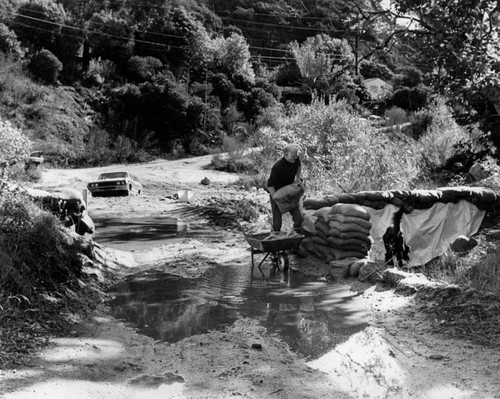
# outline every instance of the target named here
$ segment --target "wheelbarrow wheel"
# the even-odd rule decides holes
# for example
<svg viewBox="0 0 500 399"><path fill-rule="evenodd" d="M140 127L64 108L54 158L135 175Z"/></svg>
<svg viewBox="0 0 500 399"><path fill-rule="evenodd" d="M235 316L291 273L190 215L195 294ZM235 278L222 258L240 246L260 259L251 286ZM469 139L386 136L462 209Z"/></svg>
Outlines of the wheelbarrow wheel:
<svg viewBox="0 0 500 399"><path fill-rule="evenodd" d="M280 269L287 270L289 269L289 262L288 255L284 252L282 252L278 254L278 266Z"/></svg>

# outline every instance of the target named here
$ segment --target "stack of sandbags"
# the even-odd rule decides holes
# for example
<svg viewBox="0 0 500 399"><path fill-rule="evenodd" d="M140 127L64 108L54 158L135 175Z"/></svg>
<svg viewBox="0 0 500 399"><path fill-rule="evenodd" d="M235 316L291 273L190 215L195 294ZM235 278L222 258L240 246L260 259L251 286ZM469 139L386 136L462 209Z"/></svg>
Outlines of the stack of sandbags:
<svg viewBox="0 0 500 399"><path fill-rule="evenodd" d="M339 260L349 258L365 258L371 248L373 241L370 236L370 230L372 226L370 220L370 215L366 209L359 205L353 204L339 204L328 207L324 207L314 213L317 218L314 225L315 230L313 235L305 238L302 242L302 246L304 250L312 255L329 262L333 260Z"/></svg>

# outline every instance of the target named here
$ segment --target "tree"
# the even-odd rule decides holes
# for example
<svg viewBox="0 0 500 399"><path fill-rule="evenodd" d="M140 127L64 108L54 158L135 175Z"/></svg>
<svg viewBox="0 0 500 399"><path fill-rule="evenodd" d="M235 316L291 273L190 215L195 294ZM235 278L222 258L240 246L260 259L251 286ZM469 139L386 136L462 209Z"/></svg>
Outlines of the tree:
<svg viewBox="0 0 500 399"><path fill-rule="evenodd" d="M450 1L446 0L396 0L392 2L394 9L386 11L385 16L391 16L393 20L406 21L405 25L394 25L393 31L388 34L384 43L387 47L396 38L402 35L412 35L417 43L421 56L421 63L433 68L431 74L433 87L448 98L458 120L465 124L478 123L486 137L490 136L495 146L500 149L500 119L497 114L500 109L500 82L497 77L500 70L500 43L499 39L500 29L499 19L500 15L500 6L497 0Z"/></svg>
<svg viewBox="0 0 500 399"><path fill-rule="evenodd" d="M397 74L395 78L397 88L398 87L407 87L411 88L420 85L423 81L422 72L414 67L401 67L396 70Z"/></svg>
<svg viewBox="0 0 500 399"><path fill-rule="evenodd" d="M393 76L393 72L384 64L377 62L368 60L364 60L360 62L359 67L360 74L366 79L371 78L380 78L384 80L388 81L392 80Z"/></svg>
<svg viewBox="0 0 500 399"><path fill-rule="evenodd" d="M127 76L132 80L136 82L141 82L150 81L156 74L160 72L163 67L163 65L161 61L154 57L145 57L133 56L128 60L127 65Z"/></svg>
<svg viewBox="0 0 500 399"><path fill-rule="evenodd" d="M28 1L21 4L15 17L13 27L20 41L25 44L30 46L35 50L47 49L53 52L57 38L61 35L62 25L65 24L67 17L66 13L62 5L51 0L46 1L38 0Z"/></svg>
<svg viewBox="0 0 500 399"><path fill-rule="evenodd" d="M40 79L46 83L50 84L54 84L57 82L59 75L63 68L62 64L56 56L47 50L41 50L40 52L36 53L30 61L29 68L33 75Z"/></svg>
<svg viewBox="0 0 500 399"><path fill-rule="evenodd" d="M11 30L4 24L0 22L0 51L10 56L16 60L20 59L24 56L25 52L17 38L16 34Z"/></svg>
<svg viewBox="0 0 500 399"><path fill-rule="evenodd" d="M86 30L89 44L90 44L92 55L95 59L99 57L113 61L121 71L126 68L126 61L132 56L134 45L134 31L128 20L121 15L116 13L106 11L102 11L94 14L86 24Z"/></svg>
<svg viewBox="0 0 500 399"><path fill-rule="evenodd" d="M233 32L229 37L218 37L213 40L213 62L215 68L233 78L239 76L248 82L253 83L255 79L255 75L250 62L251 55L250 53L249 46L244 37Z"/></svg>
<svg viewBox="0 0 500 399"><path fill-rule="evenodd" d="M321 34L313 37L309 37L302 45L295 41L290 44L290 48L301 74L302 84L311 94L327 81L331 81L340 76L354 61L354 56L348 43L344 40L336 39L332 38L325 34Z"/></svg>

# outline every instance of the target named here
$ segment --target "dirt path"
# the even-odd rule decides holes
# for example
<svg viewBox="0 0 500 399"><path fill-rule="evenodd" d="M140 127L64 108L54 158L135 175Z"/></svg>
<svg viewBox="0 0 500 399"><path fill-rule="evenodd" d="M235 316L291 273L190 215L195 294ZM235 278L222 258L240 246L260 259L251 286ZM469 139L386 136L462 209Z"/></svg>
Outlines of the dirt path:
<svg viewBox="0 0 500 399"><path fill-rule="evenodd" d="M358 292L365 305L367 327L352 336L318 359L308 362L290 350L286 344L252 319L241 319L223 331L213 331L188 337L174 344L155 341L112 317L105 302L64 337L55 337L30 367L0 371L0 397L7 399L52 398L102 399L121 398L324 398L485 398L500 398L499 368L500 352L467 342L455 340L433 331L440 320L429 320L411 296L401 296L383 288L346 280L345 284ZM95 219L108 214L170 214L183 215L183 205L166 198L169 191L180 187L196 189L198 195L236 195L233 189L223 187L227 182L234 181L235 176L202 169L211 159L204 157L185 161L159 161L138 165L129 165L126 169L139 176L145 184L144 197L114 199L108 198L90 199L89 210ZM160 264L167 270L185 277L198 277L215 264L249 261L243 237L221 230L222 239L186 237L142 250L136 249L132 252L103 247L100 253L112 274L122 275ZM51 170L44 173L40 188L50 189L61 184L81 188L103 170L111 170L115 167L79 170ZM324 264L309 259L305 264L296 263L293 267L323 279L327 270ZM205 175L217 184L207 187L198 184Z"/></svg>

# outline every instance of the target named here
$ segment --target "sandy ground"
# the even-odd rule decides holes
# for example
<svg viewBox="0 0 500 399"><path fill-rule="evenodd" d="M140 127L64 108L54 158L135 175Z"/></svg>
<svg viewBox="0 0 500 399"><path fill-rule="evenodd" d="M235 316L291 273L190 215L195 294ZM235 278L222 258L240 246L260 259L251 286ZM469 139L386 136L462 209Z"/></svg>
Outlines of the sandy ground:
<svg viewBox="0 0 500 399"><path fill-rule="evenodd" d="M251 319L241 319L224 331L215 331L191 336L173 344L155 341L110 316L105 296L99 307L64 337L54 337L30 367L0 371L0 397L5 399L52 398L104 399L119 398L324 398L480 398L500 398L500 351L457 340L433 331L440 321L429 319L412 296L401 296L383 287L346 280L344 284L359 294L366 308L366 327L320 358L309 362L291 351L286 344ZM209 157L175 161L158 161L137 165L129 165L125 168L141 178L145 186L144 197L89 199L89 212L96 219L103 215L153 214L162 215L173 213L181 215L189 222L185 205L166 198L180 188L191 188L199 198L233 190L224 186L226 182L234 181L237 176L205 170ZM234 262L249 263L244 238L228 231L220 231L217 239L206 237L189 237L144 248L132 246L126 250L101 246L99 253L107 271L116 278L158 264L179 275L193 277L201 275L215 263ZM63 185L83 189L88 180L95 178L101 171L123 169L119 166L76 170L46 170L38 188L49 189ZM309 259L302 263L296 260L292 268L323 278L328 271L322 262ZM210 186L202 186L198 183L206 176L213 182Z"/></svg>

